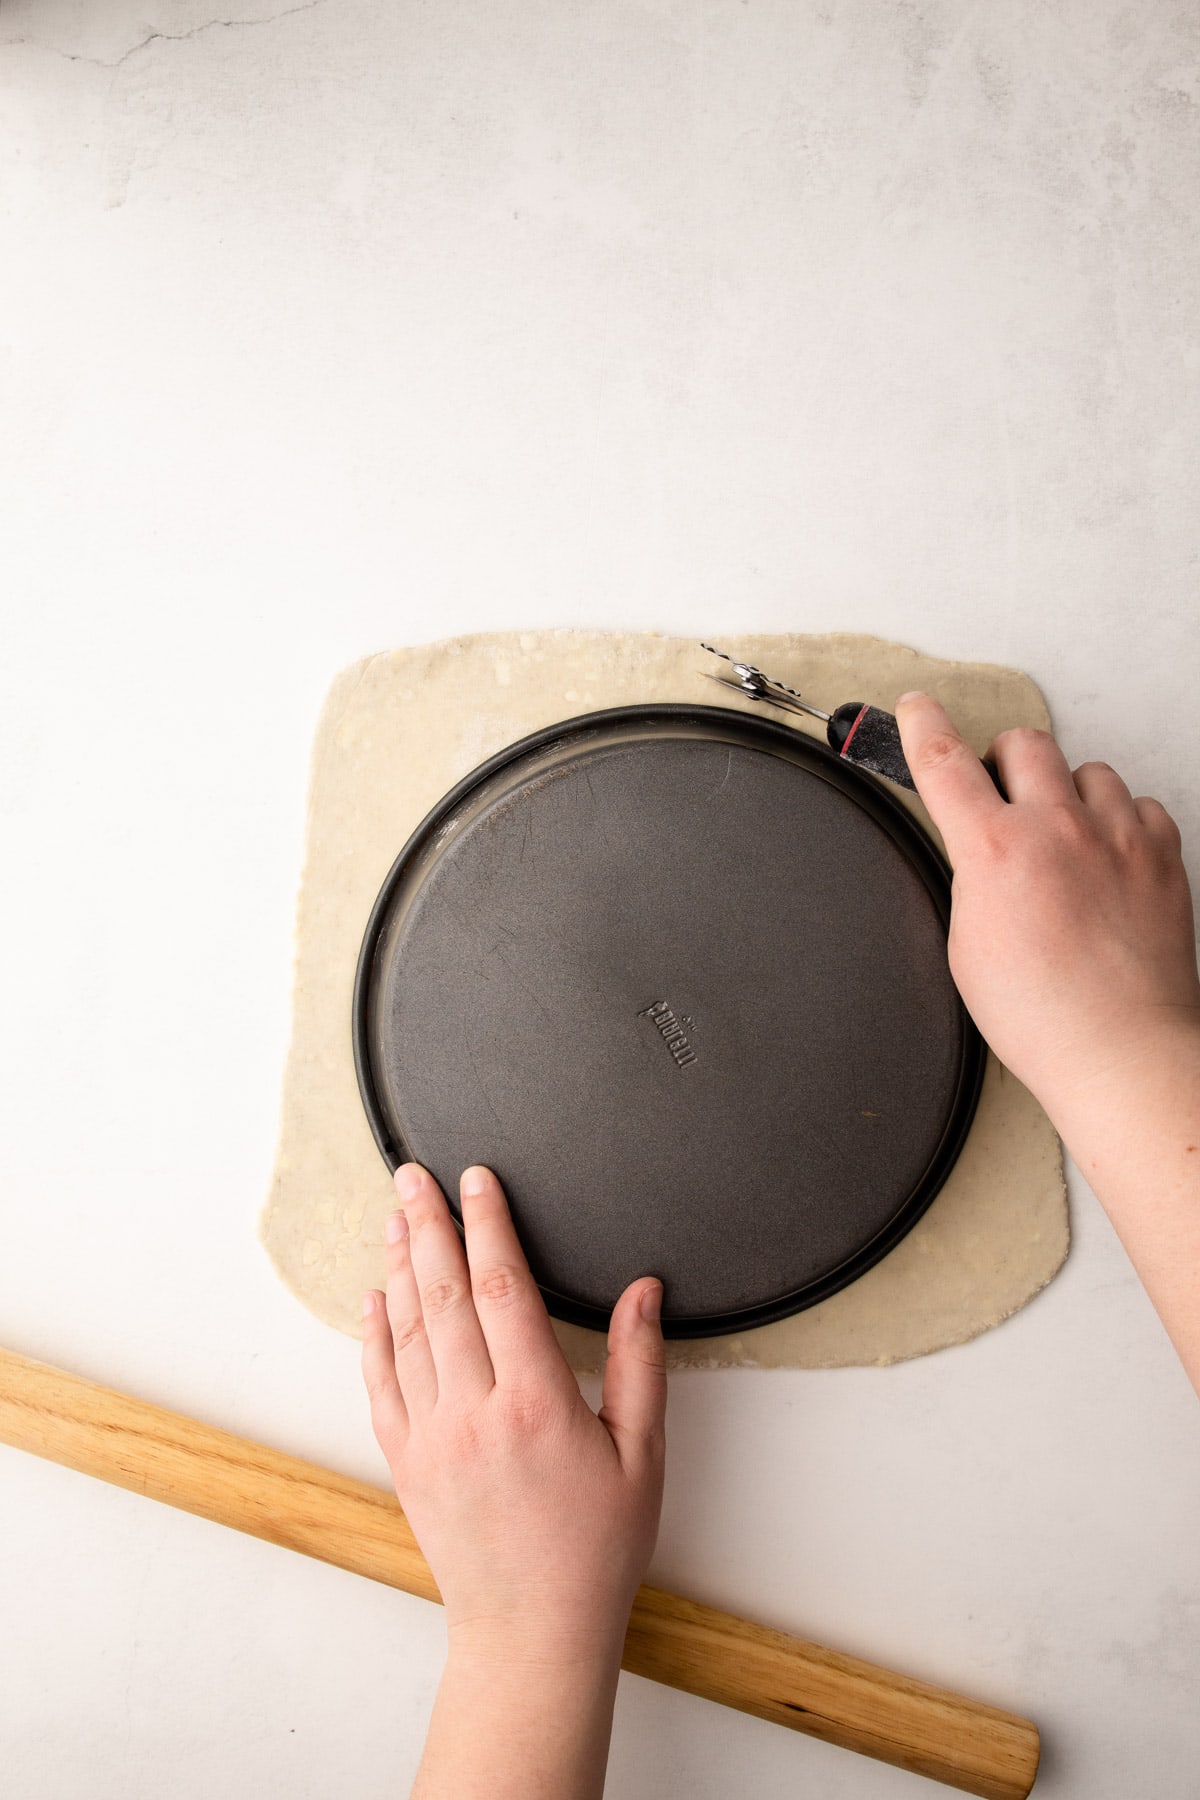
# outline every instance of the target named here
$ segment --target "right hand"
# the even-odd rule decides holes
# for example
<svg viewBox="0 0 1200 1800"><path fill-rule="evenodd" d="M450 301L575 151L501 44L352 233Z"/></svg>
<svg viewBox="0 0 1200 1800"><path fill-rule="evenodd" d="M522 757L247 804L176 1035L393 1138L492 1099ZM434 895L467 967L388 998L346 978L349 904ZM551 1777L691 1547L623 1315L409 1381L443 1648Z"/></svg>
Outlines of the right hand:
<svg viewBox="0 0 1200 1800"><path fill-rule="evenodd" d="M982 764L935 699L915 693L895 703L903 748L919 794L942 836L954 873L948 950L951 972L976 1025L999 1058L1047 1107L1087 1089L1110 1073L1164 1052L1178 1033L1200 1036L1200 1001L1191 898L1177 826L1157 799L1133 796L1121 778L1104 762L1086 762L1073 772L1050 734L1023 728L1002 732L989 749L1009 798L1001 799Z"/></svg>

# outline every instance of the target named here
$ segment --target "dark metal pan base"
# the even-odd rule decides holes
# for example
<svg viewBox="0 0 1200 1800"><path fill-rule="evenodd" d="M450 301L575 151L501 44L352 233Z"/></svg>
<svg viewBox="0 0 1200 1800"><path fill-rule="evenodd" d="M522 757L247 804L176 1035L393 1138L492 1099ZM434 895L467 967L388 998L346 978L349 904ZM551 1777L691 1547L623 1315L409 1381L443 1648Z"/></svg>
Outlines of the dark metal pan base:
<svg viewBox="0 0 1200 1800"><path fill-rule="evenodd" d="M412 1157L427 1165L455 1206L460 1170L482 1161L502 1178L532 1268L554 1315L601 1330L622 1287L643 1273L664 1279L664 1330L677 1337L730 1333L785 1317L842 1288L887 1254L928 1207L953 1165L975 1112L985 1055L946 966L949 873L925 833L881 785L799 731L721 707L628 707L574 719L529 737L482 765L445 797L402 848L367 924L354 990L354 1053L365 1110L388 1167Z"/></svg>

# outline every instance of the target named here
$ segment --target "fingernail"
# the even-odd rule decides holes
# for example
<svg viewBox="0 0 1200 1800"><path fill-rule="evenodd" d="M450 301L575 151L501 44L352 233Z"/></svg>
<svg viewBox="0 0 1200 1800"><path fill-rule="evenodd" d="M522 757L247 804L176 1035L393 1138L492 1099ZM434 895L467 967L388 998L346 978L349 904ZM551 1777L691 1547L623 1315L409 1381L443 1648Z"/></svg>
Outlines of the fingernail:
<svg viewBox="0 0 1200 1800"><path fill-rule="evenodd" d="M663 1290L661 1283L657 1282L644 1290L640 1298L640 1310L642 1318L647 1322L654 1323L660 1319Z"/></svg>
<svg viewBox="0 0 1200 1800"><path fill-rule="evenodd" d="M490 1173L484 1166L474 1165L464 1171L461 1179L460 1190L464 1197L477 1196L485 1192L489 1184Z"/></svg>
<svg viewBox="0 0 1200 1800"><path fill-rule="evenodd" d="M373 1312L375 1305L375 1295L374 1291L368 1291L363 1295L362 1304L362 1315L364 1318L368 1316Z"/></svg>
<svg viewBox="0 0 1200 1800"><path fill-rule="evenodd" d="M421 1185L421 1172L419 1166L413 1163L405 1163L398 1168L395 1175L395 1187L402 1202L409 1202L415 1198Z"/></svg>
<svg viewBox="0 0 1200 1800"><path fill-rule="evenodd" d="M403 1212L393 1212L388 1215L385 1224L385 1234L387 1242L392 1245L397 1244L408 1235L408 1222Z"/></svg>
<svg viewBox="0 0 1200 1800"><path fill-rule="evenodd" d="M928 694L921 690L911 690L899 696L895 703L897 706L912 701L929 698Z"/></svg>

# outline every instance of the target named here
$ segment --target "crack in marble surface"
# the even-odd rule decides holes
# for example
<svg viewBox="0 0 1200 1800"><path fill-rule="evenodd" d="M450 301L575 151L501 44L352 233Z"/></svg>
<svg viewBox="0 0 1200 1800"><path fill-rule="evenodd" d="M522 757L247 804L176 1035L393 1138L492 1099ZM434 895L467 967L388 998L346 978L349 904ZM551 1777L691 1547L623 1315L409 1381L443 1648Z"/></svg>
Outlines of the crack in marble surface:
<svg viewBox="0 0 1200 1800"><path fill-rule="evenodd" d="M109 70L119 69L132 58L157 41L180 42L197 37L216 29L236 29L269 25L297 14L317 9L325 4L327 0L301 0L303 2L262 18L211 19L180 33L153 31L114 59L104 59L66 51L34 38L22 37L0 40L3 47L22 45L40 49L59 58Z"/></svg>

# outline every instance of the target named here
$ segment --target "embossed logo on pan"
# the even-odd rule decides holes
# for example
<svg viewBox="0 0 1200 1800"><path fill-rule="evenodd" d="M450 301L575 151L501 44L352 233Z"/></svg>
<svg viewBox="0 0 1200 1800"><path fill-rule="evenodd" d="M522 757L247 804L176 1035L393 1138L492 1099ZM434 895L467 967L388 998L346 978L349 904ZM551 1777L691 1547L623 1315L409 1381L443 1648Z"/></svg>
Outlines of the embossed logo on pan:
<svg viewBox="0 0 1200 1800"><path fill-rule="evenodd" d="M686 1015L678 1019L665 1000L660 1000L639 1011L637 1016L649 1018L661 1035L678 1067L684 1068L696 1063L697 1057L684 1028L694 1029L694 1020Z"/></svg>

